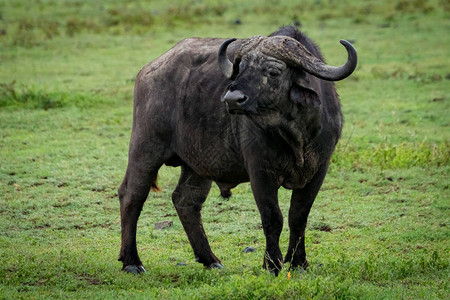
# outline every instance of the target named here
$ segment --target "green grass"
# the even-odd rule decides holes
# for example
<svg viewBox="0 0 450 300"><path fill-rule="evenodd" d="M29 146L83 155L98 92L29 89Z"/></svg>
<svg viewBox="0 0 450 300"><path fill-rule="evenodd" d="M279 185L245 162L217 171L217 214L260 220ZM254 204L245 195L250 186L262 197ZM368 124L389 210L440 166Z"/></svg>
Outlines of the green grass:
<svg viewBox="0 0 450 300"><path fill-rule="evenodd" d="M0 298L139 298L148 299L197 298L218 299L222 298L413 299L449 299L449 181L450 133L449 126L450 62L448 58L450 17L448 0L384 1L226 1L109 1L97 4L91 1L52 1L0 0L0 280ZM242 37L267 33L300 19L304 31L318 44L330 64L339 65L345 58L345 52L338 39L353 40L359 55L358 69L350 78L336 84L342 103L345 120L343 136L333 157L329 173L311 212L306 235L306 248L311 267L306 271L290 272L284 268L277 278L261 269L265 242L260 219L248 183L238 186L230 200L221 199L217 187L213 188L204 208L204 224L212 247L226 269L208 271L195 262L190 246L170 200L180 169L165 167L160 172L161 192L150 194L139 221L138 248L147 272L142 277L125 274L117 260L120 244L120 222L117 189L125 173L132 118L132 100L134 77L141 67L167 50L180 39L192 36ZM281 210L287 216L290 192L282 189L279 194ZM154 230L154 223L171 219L175 226L162 231ZM280 244L284 253L289 242L286 216ZM254 253L241 253L247 245L256 248Z"/></svg>

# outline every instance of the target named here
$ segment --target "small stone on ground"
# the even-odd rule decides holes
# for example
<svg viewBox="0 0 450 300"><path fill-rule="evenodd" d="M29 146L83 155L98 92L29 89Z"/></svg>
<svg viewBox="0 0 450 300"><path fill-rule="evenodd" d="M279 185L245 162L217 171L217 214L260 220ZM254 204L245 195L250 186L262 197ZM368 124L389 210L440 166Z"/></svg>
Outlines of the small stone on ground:
<svg viewBox="0 0 450 300"><path fill-rule="evenodd" d="M173 226L173 221L169 220L165 220L167 221L163 221L161 222L155 223L155 229L158 230L162 230Z"/></svg>
<svg viewBox="0 0 450 300"><path fill-rule="evenodd" d="M255 250L255 248L251 247L247 247L241 252L246 253L254 252Z"/></svg>

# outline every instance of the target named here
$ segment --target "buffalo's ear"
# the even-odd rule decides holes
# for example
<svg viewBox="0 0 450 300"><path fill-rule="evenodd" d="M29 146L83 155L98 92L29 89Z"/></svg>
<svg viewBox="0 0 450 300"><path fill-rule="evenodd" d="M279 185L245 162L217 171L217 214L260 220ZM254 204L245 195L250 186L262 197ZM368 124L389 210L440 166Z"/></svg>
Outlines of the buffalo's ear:
<svg viewBox="0 0 450 300"><path fill-rule="evenodd" d="M304 78L301 78L296 81L292 87L290 91L290 97L293 102L301 105L307 107L312 107L316 108L320 106L321 102L317 92L315 90L311 83Z"/></svg>

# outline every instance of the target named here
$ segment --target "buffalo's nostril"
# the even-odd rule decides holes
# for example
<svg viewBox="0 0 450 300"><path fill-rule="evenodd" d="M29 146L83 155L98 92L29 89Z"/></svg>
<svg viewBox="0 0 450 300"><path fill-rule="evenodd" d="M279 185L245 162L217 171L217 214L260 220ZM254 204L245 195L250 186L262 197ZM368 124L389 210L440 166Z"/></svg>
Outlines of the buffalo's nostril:
<svg viewBox="0 0 450 300"><path fill-rule="evenodd" d="M248 98L248 97L238 90L234 90L236 91L228 91L222 99L228 103L237 103L241 104L245 102Z"/></svg>
<svg viewBox="0 0 450 300"><path fill-rule="evenodd" d="M237 90L233 91L229 91L223 96L222 101L225 102L229 112L237 113L242 112L245 110L245 103L248 99L248 97L241 92Z"/></svg>
<svg viewBox="0 0 450 300"><path fill-rule="evenodd" d="M236 100L237 102L241 104L248 100L248 97L247 96L243 96L243 97Z"/></svg>

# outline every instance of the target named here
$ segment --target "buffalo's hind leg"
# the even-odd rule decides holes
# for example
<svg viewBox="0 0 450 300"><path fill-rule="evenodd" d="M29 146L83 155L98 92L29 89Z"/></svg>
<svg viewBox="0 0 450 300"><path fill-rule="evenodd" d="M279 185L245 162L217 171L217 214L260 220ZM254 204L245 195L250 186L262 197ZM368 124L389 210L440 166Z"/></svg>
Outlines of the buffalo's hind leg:
<svg viewBox="0 0 450 300"><path fill-rule="evenodd" d="M130 273L138 274L145 271L145 270L139 257L136 245L136 236L137 222L144 203L152 186L156 188L156 179L158 170L162 164L162 158L155 154L155 151L149 151L148 147L144 147L137 142L133 142L133 137L130 146L129 159L126 173L123 181L118 191L120 203L122 244L118 260L124 264L122 269Z"/></svg>
<svg viewBox="0 0 450 300"><path fill-rule="evenodd" d="M306 258L305 243L305 230L309 213L313 203L322 184L327 171L328 165L326 165L321 167L311 181L303 188L294 190L292 194L289 215L289 220L290 234L288 250L284 260L285 263L290 262L290 268L294 269L300 267L305 269L309 266Z"/></svg>
<svg viewBox="0 0 450 300"><path fill-rule="evenodd" d="M209 268L222 268L221 262L213 253L208 242L202 223L201 214L202 205L205 201L211 187L211 180L202 178L191 169L185 165L182 165L182 170L178 185L172 195L173 203L187 235L197 261Z"/></svg>

